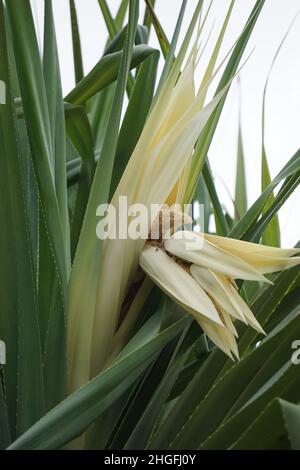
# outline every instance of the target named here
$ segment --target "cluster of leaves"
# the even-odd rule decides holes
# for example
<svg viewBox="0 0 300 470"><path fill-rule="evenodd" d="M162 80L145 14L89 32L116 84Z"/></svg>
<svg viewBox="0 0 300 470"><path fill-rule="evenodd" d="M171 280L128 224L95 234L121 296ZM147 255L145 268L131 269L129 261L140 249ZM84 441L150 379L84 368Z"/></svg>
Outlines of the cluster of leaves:
<svg viewBox="0 0 300 470"><path fill-rule="evenodd" d="M187 1L183 3L171 46L154 11L154 1L148 1L144 25L137 25L139 1L122 0L116 18L112 16L105 0L99 2L110 36L104 55L89 74L84 76L75 2L70 0L76 85L66 98L62 96L58 58L51 0L45 0L45 23L43 61L41 60L29 0L0 0L0 78L6 83L7 103L0 107L0 221L0 333L7 346L7 365L1 371L0 394L0 448L21 449L58 449L85 434L76 444L88 449L207 449L300 448L300 376L291 361L291 345L300 335L299 311L300 289L300 268L294 268L273 278L274 285L266 287L246 282L241 289L259 321L269 334L266 338L258 337L256 332L239 326L241 362L233 363L209 344L197 325L158 290L153 289L126 345L109 367L71 396L66 396L67 368L66 364L68 281L83 221L96 188L98 204L110 200L140 135L153 102L159 53L148 46L149 28L153 24L167 65L172 63L174 51ZM191 195L207 205L206 224L213 213L218 234L258 242L266 232L278 241L278 228L274 221L278 211L300 182L300 150L293 156L272 182L265 171L263 193L249 209L241 190L237 191L238 215L235 220L229 217L219 200L207 158L207 153L221 114L226 97L225 93L198 141L193 164L203 170L200 180L191 182ZM217 91L223 90L237 71L247 43L260 14L265 0L258 0L229 58ZM244 173L242 149L239 145L238 181ZM121 125L122 111L126 89L129 99L125 115ZM129 7L128 27L122 26ZM275 197L274 190L280 185L280 189Z"/></svg>

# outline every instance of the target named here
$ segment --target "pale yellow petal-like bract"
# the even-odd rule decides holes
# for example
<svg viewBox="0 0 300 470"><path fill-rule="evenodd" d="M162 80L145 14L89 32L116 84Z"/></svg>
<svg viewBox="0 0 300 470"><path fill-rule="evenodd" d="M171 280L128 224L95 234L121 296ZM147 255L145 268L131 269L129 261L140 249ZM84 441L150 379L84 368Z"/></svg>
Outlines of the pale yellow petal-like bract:
<svg viewBox="0 0 300 470"><path fill-rule="evenodd" d="M193 278L188 271L176 263L177 262L160 249L148 244L143 250L140 256L140 266L151 279L167 294L172 298L186 310L192 314L220 325L223 325L216 309L213 303L204 291Z"/></svg>
<svg viewBox="0 0 300 470"><path fill-rule="evenodd" d="M170 240L166 240L165 245L166 250L172 254L189 262L226 275L234 279L242 279L247 280L269 282L262 274L240 258L217 246L195 233L186 231L185 233L181 231L174 235Z"/></svg>

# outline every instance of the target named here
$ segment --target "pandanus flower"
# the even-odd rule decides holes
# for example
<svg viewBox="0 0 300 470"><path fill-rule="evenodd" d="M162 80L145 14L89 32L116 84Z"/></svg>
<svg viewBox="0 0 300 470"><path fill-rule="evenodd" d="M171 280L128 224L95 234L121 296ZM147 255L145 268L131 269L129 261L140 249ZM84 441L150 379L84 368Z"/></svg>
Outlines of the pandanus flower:
<svg viewBox="0 0 300 470"><path fill-rule="evenodd" d="M208 88L216 74L215 66L219 51L232 9L232 3L211 60L198 90L194 82L195 69L199 58L199 37L187 58L187 50L202 7L202 1L197 6L185 38L166 80L158 89L154 104L146 122L142 133L111 201L111 205L118 211L120 198L126 196L128 206L143 205L150 212L150 207L154 204L160 207L166 203L170 205L184 202L194 149L198 139L224 94L226 87L211 101L205 104ZM90 204L79 241L69 288L70 297L69 308L69 345L70 391L74 391L102 370L110 356L113 346L113 337L118 327L122 306L139 268L139 256L146 240L133 240L129 237L114 239L109 238L103 242L100 271L99 241L93 231L91 235L90 221L94 222L97 206ZM199 35L205 23L205 18L199 29ZM97 201L96 192L93 200ZM142 300L136 304L143 304ZM150 226L153 220L149 220Z"/></svg>
<svg viewBox="0 0 300 470"><path fill-rule="evenodd" d="M122 348L128 339L122 331L128 330L137 318L151 290L151 284L147 278L140 286L136 281L139 274L139 262L148 275L164 290L195 316L212 339L225 351L232 350L237 354L234 336L236 332L231 318L239 318L258 328L257 323L238 295L231 278L255 278L260 269L251 268L248 262L233 262L238 258L222 247L224 269L219 271L211 251L205 256L212 263L200 264L199 259L189 260L181 248L181 255L171 254L182 246L175 239L170 240L170 246L157 249L142 239L133 239L129 237L108 238L100 244L94 232L98 203L98 185L94 184L79 240L69 285L68 321L69 325L68 351L69 367L69 392L76 390L104 369ZM206 45L200 39L208 14L200 22L196 40L188 56L189 46L202 9L202 2L198 2L186 35L176 57L170 66L166 68L153 100L153 104L141 134L111 201L111 205L119 212L121 198L126 197L128 207L143 206L150 215L152 205L158 206L158 212L163 205L190 204L204 161L197 157L195 150L200 136L210 123L212 116L230 85L233 74L224 81L222 87L211 101L207 101L208 90L223 63L217 64L220 50L234 4L232 1L198 90L195 85L195 70ZM209 277L210 272L217 277L220 285L219 295L209 293L207 287L201 286L201 282L214 283ZM222 298L222 288L226 294L220 305L215 299ZM207 238L206 246L212 250L214 246ZM206 269L206 278L200 270L201 266ZM149 215L148 226L154 220ZM123 309L129 303L129 311ZM132 288L138 286L132 295Z"/></svg>
<svg viewBox="0 0 300 470"><path fill-rule="evenodd" d="M231 358L239 356L236 339L238 335L234 322L238 320L254 328L261 333L265 333L246 303L239 294L235 279L263 282L270 282L263 274L281 271L300 264L300 257L294 257L300 250L275 248L213 235L201 234L189 231L179 231L168 239L155 242L149 240L142 252L140 258L140 265L147 275L169 296L193 316L210 339Z"/></svg>

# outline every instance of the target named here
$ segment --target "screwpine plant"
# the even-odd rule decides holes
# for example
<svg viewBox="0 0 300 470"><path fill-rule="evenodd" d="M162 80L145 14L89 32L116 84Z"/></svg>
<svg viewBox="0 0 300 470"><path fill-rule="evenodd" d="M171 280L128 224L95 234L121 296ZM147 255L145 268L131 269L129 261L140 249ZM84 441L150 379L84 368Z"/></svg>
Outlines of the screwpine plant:
<svg viewBox="0 0 300 470"><path fill-rule="evenodd" d="M155 12L155 0L122 0L114 18L106 0L97 0L109 33L100 62L85 76L75 0L69 0L76 86L63 98L51 0L44 0L44 44L41 58L30 0L0 0L0 77L6 95L0 106L0 287L0 337L6 352L6 364L1 364L0 399L0 449L300 449L300 376L292 360L292 345L300 336L299 308L300 294L300 248L281 249L277 212L300 183L300 151L290 158L275 179L271 180L264 144L262 154L262 194L250 208L247 203L245 167L241 131L238 140L237 182L234 218L224 207L218 197L208 159L209 150L230 86L244 63L244 51L266 1L257 1L237 40L225 57L219 56L236 1L232 0L199 84L195 83L195 70L199 61L204 62L210 6L199 0L181 44L179 38L188 0L184 0L170 43ZM146 222L158 229L158 237L112 237L97 237L98 207L106 203L118 210L122 196L132 208L142 204L148 214L153 203L158 206L156 217ZM195 201L204 204L204 234L183 227L191 218L175 209L167 211L172 223L167 232L161 217L167 207L182 207ZM160 51L148 46L151 27L159 40ZM210 219L215 220L216 232L210 232ZM159 77L157 68L160 60L165 64ZM146 5L144 22L139 14Z"/></svg>

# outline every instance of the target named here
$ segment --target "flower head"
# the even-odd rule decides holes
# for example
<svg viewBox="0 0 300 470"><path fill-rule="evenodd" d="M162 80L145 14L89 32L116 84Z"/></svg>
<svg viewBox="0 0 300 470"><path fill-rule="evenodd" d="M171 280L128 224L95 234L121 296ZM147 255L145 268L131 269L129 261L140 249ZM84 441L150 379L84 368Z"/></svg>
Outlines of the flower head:
<svg viewBox="0 0 300 470"><path fill-rule="evenodd" d="M168 295L194 317L208 337L223 351L230 357L239 357L236 339L238 335L234 323L237 319L261 333L265 333L246 303L239 294L235 279L265 282L270 282L263 274L281 271L300 264L300 257L292 257L300 252L300 249L286 249L274 248L247 242L217 236L186 231L178 231L169 240L161 241L160 246L153 246L149 240L140 256L140 265L146 274Z"/></svg>

